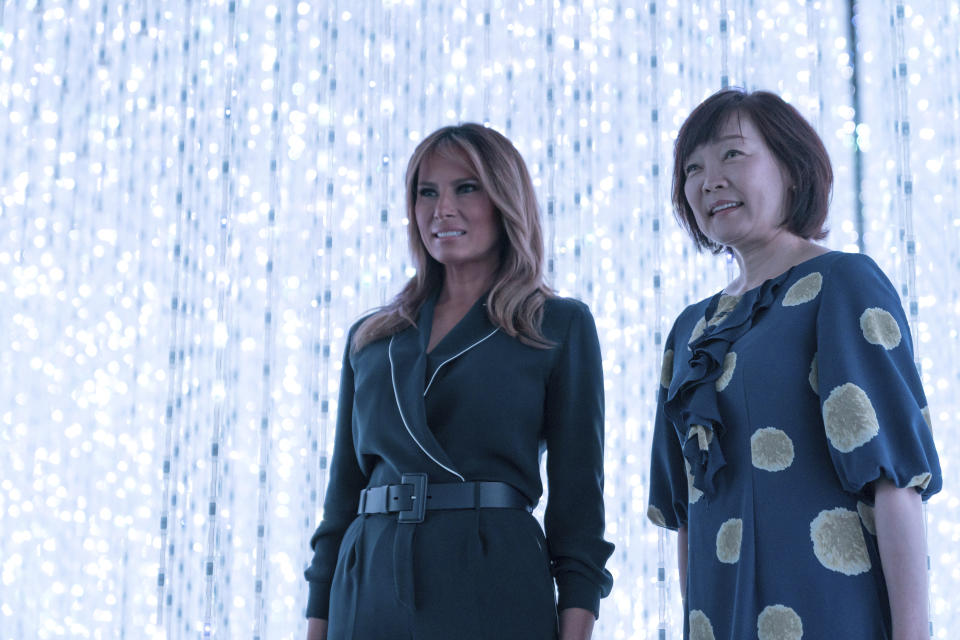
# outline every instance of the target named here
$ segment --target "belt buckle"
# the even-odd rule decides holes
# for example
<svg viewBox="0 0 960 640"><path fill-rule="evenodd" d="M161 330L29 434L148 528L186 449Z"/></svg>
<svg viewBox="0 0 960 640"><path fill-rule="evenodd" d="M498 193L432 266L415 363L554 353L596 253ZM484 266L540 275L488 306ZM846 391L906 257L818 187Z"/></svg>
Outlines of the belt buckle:
<svg viewBox="0 0 960 640"><path fill-rule="evenodd" d="M413 491L411 498L411 509L398 512L398 522L403 523L422 523L425 515L428 483L426 473L403 473L401 479L401 483L405 485L412 485Z"/></svg>

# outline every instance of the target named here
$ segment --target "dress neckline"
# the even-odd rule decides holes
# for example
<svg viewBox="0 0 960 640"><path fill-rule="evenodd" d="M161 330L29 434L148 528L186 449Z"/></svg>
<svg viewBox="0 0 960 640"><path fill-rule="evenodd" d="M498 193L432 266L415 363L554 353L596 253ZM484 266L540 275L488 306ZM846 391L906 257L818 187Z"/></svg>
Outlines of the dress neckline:
<svg viewBox="0 0 960 640"><path fill-rule="evenodd" d="M829 250L825 252L806 259L790 267L781 273L765 280L740 294L732 294L726 293L726 286L714 297L729 297L742 298L768 285L770 282L788 278L791 273L795 270L827 256L838 253L836 250Z"/></svg>

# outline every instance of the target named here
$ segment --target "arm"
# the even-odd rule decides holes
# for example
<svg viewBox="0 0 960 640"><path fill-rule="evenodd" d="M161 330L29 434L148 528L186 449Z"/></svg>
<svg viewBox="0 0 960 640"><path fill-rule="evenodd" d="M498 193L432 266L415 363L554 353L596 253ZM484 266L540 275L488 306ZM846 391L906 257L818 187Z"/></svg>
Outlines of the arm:
<svg viewBox="0 0 960 640"><path fill-rule="evenodd" d="M875 514L879 553L888 591L893 627L893 640L923 640L928 638L928 613L926 559L926 547L920 494L913 488L898 488L890 481L884 478L875 483Z"/></svg>
<svg viewBox="0 0 960 640"><path fill-rule="evenodd" d="M570 314L565 336L556 348L556 356L546 389L544 412L544 433L547 449L546 462L549 492L544 521L547 543L558 594L557 610L578 609L590 611L595 619L599 614L599 599L609 593L613 580L605 564L613 550L613 545L604 540L603 464L604 406L601 355L595 324L585 305L577 302Z"/></svg>
<svg viewBox="0 0 960 640"><path fill-rule="evenodd" d="M350 346L353 330L348 335L341 372L336 429L332 459L324 502L323 519L310 540L313 558L305 573L309 585L306 617L321 620L328 618L330 588L341 541L347 528L355 518L359 494L367 482L359 465L354 445L352 423L354 391L354 377L350 359Z"/></svg>
<svg viewBox="0 0 960 640"><path fill-rule="evenodd" d="M569 608L561 611L559 619L560 635L560 640L588 640L591 638L595 619L592 611L580 608Z"/></svg>
<svg viewBox="0 0 960 640"><path fill-rule="evenodd" d="M316 618L308 618L307 636L307 640L326 640L327 632L327 620Z"/></svg>
<svg viewBox="0 0 960 640"><path fill-rule="evenodd" d="M682 599L685 604L686 598L686 584L688 553L688 535L686 526L681 526L678 530L678 545L677 552L680 590Z"/></svg>

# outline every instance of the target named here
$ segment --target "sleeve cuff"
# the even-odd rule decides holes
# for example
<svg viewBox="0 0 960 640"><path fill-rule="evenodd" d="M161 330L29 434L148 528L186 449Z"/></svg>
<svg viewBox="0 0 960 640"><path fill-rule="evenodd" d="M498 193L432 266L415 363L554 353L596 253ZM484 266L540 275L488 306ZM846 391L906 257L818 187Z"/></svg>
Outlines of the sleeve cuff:
<svg viewBox="0 0 960 640"><path fill-rule="evenodd" d="M329 609L330 583L309 582L309 592L306 613L306 618L311 618L328 619Z"/></svg>
<svg viewBox="0 0 960 640"><path fill-rule="evenodd" d="M558 611L570 608L581 608L591 611L595 618L599 618L599 604L601 596L601 588L577 572L568 571L556 576L558 591Z"/></svg>

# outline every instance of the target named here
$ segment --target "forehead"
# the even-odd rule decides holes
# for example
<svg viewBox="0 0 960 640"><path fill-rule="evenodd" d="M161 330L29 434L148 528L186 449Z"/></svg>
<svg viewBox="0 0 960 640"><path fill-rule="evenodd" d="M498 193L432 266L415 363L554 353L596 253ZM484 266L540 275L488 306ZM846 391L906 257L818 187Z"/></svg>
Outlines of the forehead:
<svg viewBox="0 0 960 640"><path fill-rule="evenodd" d="M740 111L733 111L717 119L712 127L704 129L700 140L691 151L691 155L710 145L720 144L731 141L739 141L764 143L762 135L749 115Z"/></svg>
<svg viewBox="0 0 960 640"><path fill-rule="evenodd" d="M421 162L418 174L418 180L431 182L446 179L453 179L465 177L475 177L476 173L472 167L467 155L463 150L452 144L442 144L426 154Z"/></svg>
<svg viewBox="0 0 960 640"><path fill-rule="evenodd" d="M713 138L714 141L733 137L748 139L758 139L762 140L762 136L759 131L752 118L748 114L738 111L728 115L717 129Z"/></svg>

